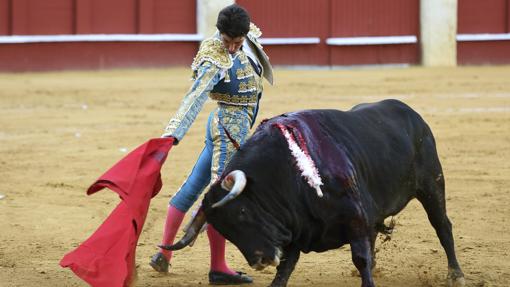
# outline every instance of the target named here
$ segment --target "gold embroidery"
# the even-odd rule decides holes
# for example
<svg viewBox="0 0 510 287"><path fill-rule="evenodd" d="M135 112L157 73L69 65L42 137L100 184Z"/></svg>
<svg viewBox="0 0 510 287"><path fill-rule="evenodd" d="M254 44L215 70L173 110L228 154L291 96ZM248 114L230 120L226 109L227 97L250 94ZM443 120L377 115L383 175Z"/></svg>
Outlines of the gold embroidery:
<svg viewBox="0 0 510 287"><path fill-rule="evenodd" d="M258 99L258 97L256 94L247 96L237 95L233 95L221 93L210 93L210 98L219 102L230 104L247 105L252 104L256 104Z"/></svg>
<svg viewBox="0 0 510 287"><path fill-rule="evenodd" d="M244 69L242 68L240 68L236 70L236 73L237 79L240 79L244 77Z"/></svg>
<svg viewBox="0 0 510 287"><path fill-rule="evenodd" d="M257 84L255 80L256 79L251 78L246 82L241 82L239 85L239 93L242 93L254 91L257 89Z"/></svg>
<svg viewBox="0 0 510 287"><path fill-rule="evenodd" d="M225 168L236 150L233 145L224 133L223 128L218 124L221 120L222 126L226 128L233 139L240 144L243 144L248 135L253 114L253 108L248 108L225 105L214 111L213 122L209 130L213 143L213 147L211 167L211 183L215 182L221 174L221 167ZM244 112L248 112L248 117L238 115ZM221 118L219 114L221 109Z"/></svg>
<svg viewBox="0 0 510 287"><path fill-rule="evenodd" d="M234 105L223 105L221 108L225 111L225 115L227 115L227 117L233 117L229 115L243 111L248 112L248 115L251 120L253 117L254 107L246 108L242 106ZM250 123L251 125L251 121L250 119Z"/></svg>
<svg viewBox="0 0 510 287"><path fill-rule="evenodd" d="M211 124L209 132L211 136L213 143L213 150L211 166L211 183L213 183L217 180L220 175L220 168L221 146L221 138L219 128L219 116L216 110L212 119L214 124Z"/></svg>
<svg viewBox="0 0 510 287"><path fill-rule="evenodd" d="M237 52L239 53L238 57L240 61L240 63L244 65L244 64L248 64L249 62L248 58L244 52L242 51Z"/></svg>
<svg viewBox="0 0 510 287"><path fill-rule="evenodd" d="M205 61L208 61L212 63L216 66L222 69L228 69L232 67L233 63L227 49L226 50L220 39L215 38L210 38L203 41L197 54L195 57L191 66L192 70L197 70L200 65Z"/></svg>
<svg viewBox="0 0 510 287"><path fill-rule="evenodd" d="M257 93L262 93L263 91L263 78L257 74L255 73L254 72L254 77L257 84Z"/></svg>
<svg viewBox="0 0 510 287"><path fill-rule="evenodd" d="M253 73L252 68L251 70L249 66L244 67L246 68L240 68L236 70L236 75L238 80L248 78L253 76Z"/></svg>

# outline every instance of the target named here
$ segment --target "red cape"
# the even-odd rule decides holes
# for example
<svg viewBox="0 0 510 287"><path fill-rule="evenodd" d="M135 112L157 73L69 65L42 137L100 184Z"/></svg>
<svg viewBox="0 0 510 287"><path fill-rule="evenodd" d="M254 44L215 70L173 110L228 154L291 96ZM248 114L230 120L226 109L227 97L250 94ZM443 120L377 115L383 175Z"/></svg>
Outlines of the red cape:
<svg viewBox="0 0 510 287"><path fill-rule="evenodd" d="M173 138L159 138L150 140L130 153L112 167L87 189L87 194L90 195L106 187L119 194L122 200L97 230L84 242L74 250L64 256L60 263L61 267L70 267L75 274L94 287L106 287L127 286L133 278L136 245L144 224L151 198L157 194L162 186L160 170L173 144Z"/></svg>

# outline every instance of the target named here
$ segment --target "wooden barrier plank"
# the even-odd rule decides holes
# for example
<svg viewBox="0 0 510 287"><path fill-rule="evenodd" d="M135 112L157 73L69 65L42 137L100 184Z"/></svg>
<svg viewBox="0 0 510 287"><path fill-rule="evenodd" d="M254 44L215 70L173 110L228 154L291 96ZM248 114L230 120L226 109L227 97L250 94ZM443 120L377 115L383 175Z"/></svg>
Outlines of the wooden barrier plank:
<svg viewBox="0 0 510 287"><path fill-rule="evenodd" d="M330 9L330 0L318 0L314 1L304 0L278 0L280 1L266 0L253 1L247 0L238 0L237 3L247 9L253 21L262 31L264 38L289 38L316 37L320 39L320 44L300 45L266 45L265 48L270 58L273 65L329 65L329 49L324 40L329 37Z"/></svg>
<svg viewBox="0 0 510 287"><path fill-rule="evenodd" d="M11 31L10 26L11 16L10 18L11 12L11 8L10 4L11 0L0 0L0 35L9 35Z"/></svg>
<svg viewBox="0 0 510 287"><path fill-rule="evenodd" d="M154 0L139 0L138 5L138 33L145 34L155 33L154 32Z"/></svg>
<svg viewBox="0 0 510 287"><path fill-rule="evenodd" d="M75 34L92 34L92 15L91 17L92 9L92 4L91 0L76 0L75 9Z"/></svg>
<svg viewBox="0 0 510 287"><path fill-rule="evenodd" d="M494 33L507 33L507 26L508 18L507 20L508 9L507 4L508 0L493 0L489 1L467 0L463 0L458 2L458 34Z"/></svg>
<svg viewBox="0 0 510 287"><path fill-rule="evenodd" d="M154 15L153 19L154 23L154 33L186 33L193 34L197 32L196 22L196 9L197 11L196 1L184 0L179 0L165 1L159 0L154 3Z"/></svg>
<svg viewBox="0 0 510 287"><path fill-rule="evenodd" d="M34 35L45 35L66 34L70 34L74 33L74 0L46 0L42 1L38 0L28 0L27 20L28 24L27 33Z"/></svg>
<svg viewBox="0 0 510 287"><path fill-rule="evenodd" d="M12 35L25 35L29 34L28 29L28 13L27 15L28 7L28 0L17 0L12 2L12 13L11 17L12 21L11 23L12 27Z"/></svg>
<svg viewBox="0 0 510 287"><path fill-rule="evenodd" d="M373 36L419 35L419 0L382 0L378 1L370 0L359 0L357 1L343 0L332 1L331 14L332 12L331 37L350 37Z"/></svg>
<svg viewBox="0 0 510 287"><path fill-rule="evenodd" d="M92 0L91 13L92 18L91 25L91 33L104 34L133 34L137 33L137 0L110 0L106 1L102 0Z"/></svg>
<svg viewBox="0 0 510 287"><path fill-rule="evenodd" d="M506 16L507 22L506 33L510 33L510 0L506 0Z"/></svg>

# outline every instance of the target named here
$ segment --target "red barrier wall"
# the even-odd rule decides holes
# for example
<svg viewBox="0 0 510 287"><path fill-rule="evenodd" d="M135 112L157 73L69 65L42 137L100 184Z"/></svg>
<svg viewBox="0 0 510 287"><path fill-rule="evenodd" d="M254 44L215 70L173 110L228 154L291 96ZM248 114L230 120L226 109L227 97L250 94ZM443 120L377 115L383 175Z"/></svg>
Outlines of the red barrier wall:
<svg viewBox="0 0 510 287"><path fill-rule="evenodd" d="M159 0L142 0L139 2L140 8L140 29L139 33L180 33L191 34L196 33L196 1L184 0L175 1Z"/></svg>
<svg viewBox="0 0 510 287"><path fill-rule="evenodd" d="M268 38L313 37L320 37L323 41L319 44L293 45L266 45L264 48L270 57L274 65L329 65L329 52L324 40L329 34L329 16L330 0L317 0L313 1L305 0L281 0L277 1L269 0L260 0L256 1L244 0L238 0L237 3L246 8L249 12L253 21L259 26L263 33L262 37Z"/></svg>
<svg viewBox="0 0 510 287"><path fill-rule="evenodd" d="M320 37L321 44L291 45L265 45L274 65L343 65L397 63L419 63L419 51L418 44L399 44L348 46L332 46L326 44L326 39L336 37L387 36L410 35L419 36L419 0L356 0L318 0L314 1L302 0L281 0L277 1L265 0L252 1L248 0L238 0L237 3L248 9L254 22L263 30L263 37L285 38L294 37Z"/></svg>
<svg viewBox="0 0 510 287"><path fill-rule="evenodd" d="M419 33L419 1L415 0L383 0L379 1L365 0L349 1L351 0L337 0L331 2L331 37L389 36L404 36L413 35L418 37ZM330 49L332 65L378 64L401 63L418 64L420 60L419 55L419 46L416 42L415 44L398 44L376 45L346 46L335 46Z"/></svg>
<svg viewBox="0 0 510 287"><path fill-rule="evenodd" d="M375 36L416 36L419 40L419 0L257 0L237 0L248 9L255 23L262 29L264 38L298 38L311 37L320 39L320 44L294 44L264 45L274 65L346 65L399 63L418 64L420 60L419 43L393 44L328 45L325 40L332 38ZM196 0L0 0L0 35L119 34L196 34ZM32 43L0 44L0 71L11 71L80 68L145 67L190 64L199 42L76 42L56 43ZM458 0L458 34L510 34L510 0ZM458 41L458 64L472 64L510 63L510 40L470 41Z"/></svg>
<svg viewBox="0 0 510 287"><path fill-rule="evenodd" d="M419 31L419 1L405 0L382 0L378 1L368 0L334 0L331 4L332 21L331 24L331 36L336 37L377 36L402 35L418 35Z"/></svg>
<svg viewBox="0 0 510 287"><path fill-rule="evenodd" d="M63 34L73 34L73 12L74 8L73 1L67 0L47 0L43 1L31 0L16 0L11 2L11 21L12 29L11 33L14 35L40 35Z"/></svg>
<svg viewBox="0 0 510 287"><path fill-rule="evenodd" d="M458 4L458 33L461 34L488 33L508 33L507 25L508 9L507 11L508 0L492 0L488 1L470 0L460 0Z"/></svg>
<svg viewBox="0 0 510 287"><path fill-rule="evenodd" d="M43 35L104 34L158 34L163 33L196 34L196 1L184 0L52 0L0 0L0 35ZM174 65L190 65L198 47L199 42L55 42L51 43L18 43L0 44L0 71L13 71L110 68L135 67L160 67Z"/></svg>
<svg viewBox="0 0 510 287"><path fill-rule="evenodd" d="M467 0L460 0L458 4L458 34L510 34L510 0L493 0L489 1ZM510 64L510 39L506 40L468 41L458 41L457 50L457 59L459 64Z"/></svg>
<svg viewBox="0 0 510 287"><path fill-rule="evenodd" d="M9 35L11 30L10 25L10 15L9 11L11 10L10 7L10 1L8 0L0 0L0 36L3 35Z"/></svg>

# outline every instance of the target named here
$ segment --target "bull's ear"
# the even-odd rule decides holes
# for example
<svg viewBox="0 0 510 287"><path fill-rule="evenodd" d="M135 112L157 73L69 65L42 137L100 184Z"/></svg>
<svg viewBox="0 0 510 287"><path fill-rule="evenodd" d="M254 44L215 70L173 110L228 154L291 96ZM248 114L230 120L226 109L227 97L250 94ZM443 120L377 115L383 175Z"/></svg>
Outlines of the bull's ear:
<svg viewBox="0 0 510 287"><path fill-rule="evenodd" d="M228 191L231 191L232 187L233 187L235 182L234 177L230 172L223 180L222 179L221 186L222 188Z"/></svg>
<svg viewBox="0 0 510 287"><path fill-rule="evenodd" d="M244 189L246 185L247 181L246 176L244 172L240 170L234 170L227 175L221 182L221 187L229 191L229 193L219 201L213 204L212 207L213 208L219 207L238 196Z"/></svg>

